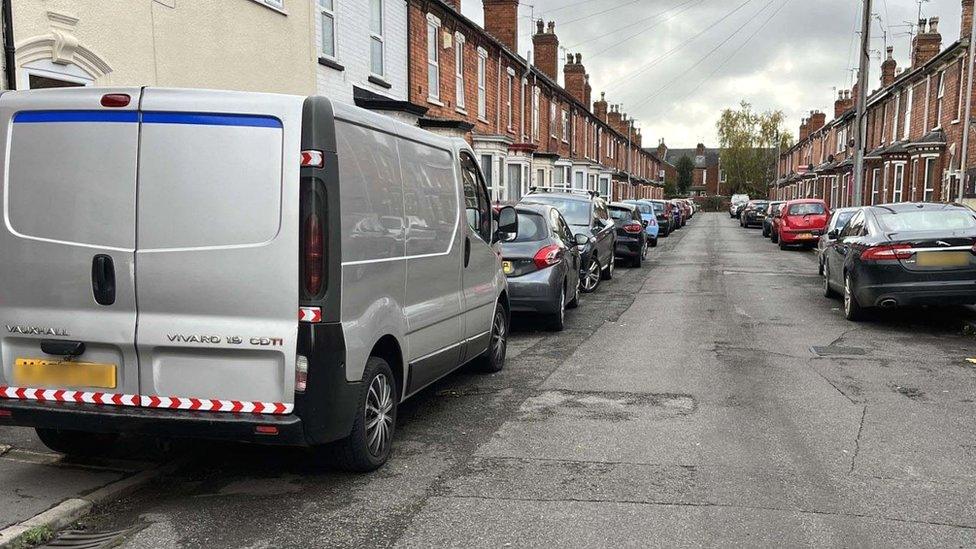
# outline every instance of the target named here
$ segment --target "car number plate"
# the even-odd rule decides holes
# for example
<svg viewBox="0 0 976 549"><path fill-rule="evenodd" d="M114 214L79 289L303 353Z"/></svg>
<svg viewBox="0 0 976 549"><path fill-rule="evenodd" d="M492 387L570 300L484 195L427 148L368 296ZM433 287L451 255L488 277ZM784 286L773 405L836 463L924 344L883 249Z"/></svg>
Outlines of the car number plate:
<svg viewBox="0 0 976 549"><path fill-rule="evenodd" d="M504 273L506 274L510 274L515 271L514 270L513 265L511 261L503 261L502 264L502 268Z"/></svg>
<svg viewBox="0 0 976 549"><path fill-rule="evenodd" d="M972 257L972 253L967 251L959 252L917 252L916 265L923 267L959 267L968 266Z"/></svg>
<svg viewBox="0 0 976 549"><path fill-rule="evenodd" d="M811 233L799 233L796 238L803 239L809 239L816 238L814 237L816 236Z"/></svg>
<svg viewBox="0 0 976 549"><path fill-rule="evenodd" d="M78 362L63 360L55 360L28 358L17 358L14 365L13 374L14 383L19 386L29 387L46 386L69 387L94 387L112 389L117 387L117 366L113 364Z"/></svg>

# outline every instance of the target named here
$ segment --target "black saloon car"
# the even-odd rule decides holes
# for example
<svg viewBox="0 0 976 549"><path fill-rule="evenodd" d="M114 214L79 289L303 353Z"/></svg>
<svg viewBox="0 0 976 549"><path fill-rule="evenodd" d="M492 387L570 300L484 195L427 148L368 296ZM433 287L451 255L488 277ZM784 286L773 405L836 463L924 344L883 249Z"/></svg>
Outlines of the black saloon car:
<svg viewBox="0 0 976 549"><path fill-rule="evenodd" d="M595 193L589 192L557 192L545 189L534 189L521 200L521 204L534 204L549 205L558 209L574 233L586 237L579 237L582 266L580 288L585 294L595 291L602 280L610 280L613 276L616 239L615 225L610 218L606 202Z"/></svg>
<svg viewBox="0 0 976 549"><path fill-rule="evenodd" d="M508 279L509 297L513 313L538 313L546 316L552 329L560 331L564 328L565 310L577 306L579 299L579 284L581 261L576 237L557 209L551 206L521 204L516 206L519 222L517 237L512 241L502 243L503 271Z"/></svg>
<svg viewBox="0 0 976 549"><path fill-rule="evenodd" d="M645 223L637 206L633 204L623 203L610 203L609 212L615 226L617 235L615 253L616 257L628 261L630 265L637 268L641 267L647 251L648 245L645 230Z"/></svg>
<svg viewBox="0 0 976 549"><path fill-rule="evenodd" d="M973 250L976 239L976 213L961 205L924 203L901 203L863 208L854 215L841 230L829 235L832 241L824 251L824 295L830 297L842 292L845 317L850 320L861 320L866 309L877 307L886 308L916 305L976 304L976 255Z"/></svg>
<svg viewBox="0 0 976 549"><path fill-rule="evenodd" d="M754 226L762 226L766 216L766 209L769 205L769 201L763 200L750 200L742 211L740 217L740 226L747 228Z"/></svg>

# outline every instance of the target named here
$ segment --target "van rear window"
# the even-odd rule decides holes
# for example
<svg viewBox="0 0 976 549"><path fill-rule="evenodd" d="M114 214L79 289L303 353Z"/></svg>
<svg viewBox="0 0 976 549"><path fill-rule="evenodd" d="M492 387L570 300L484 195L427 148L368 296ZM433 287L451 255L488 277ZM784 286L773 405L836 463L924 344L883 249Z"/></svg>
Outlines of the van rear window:
<svg viewBox="0 0 976 549"><path fill-rule="evenodd" d="M136 166L138 139L138 124L125 122L97 121L50 122L18 116L12 125L9 134L9 158L5 214L10 227L19 234L29 237L88 246L129 249L135 249Z"/></svg>

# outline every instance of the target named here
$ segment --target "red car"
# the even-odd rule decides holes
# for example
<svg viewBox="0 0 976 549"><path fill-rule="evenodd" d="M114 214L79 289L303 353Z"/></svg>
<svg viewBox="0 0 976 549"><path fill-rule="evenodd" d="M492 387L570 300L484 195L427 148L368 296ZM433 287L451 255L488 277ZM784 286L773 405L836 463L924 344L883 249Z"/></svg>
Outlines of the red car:
<svg viewBox="0 0 976 549"><path fill-rule="evenodd" d="M774 232L773 241L779 243L780 249L785 249L789 246L797 245L811 248L816 246L820 236L825 230L830 214L824 201L816 199L803 199L785 202L781 207L781 215L774 219Z"/></svg>

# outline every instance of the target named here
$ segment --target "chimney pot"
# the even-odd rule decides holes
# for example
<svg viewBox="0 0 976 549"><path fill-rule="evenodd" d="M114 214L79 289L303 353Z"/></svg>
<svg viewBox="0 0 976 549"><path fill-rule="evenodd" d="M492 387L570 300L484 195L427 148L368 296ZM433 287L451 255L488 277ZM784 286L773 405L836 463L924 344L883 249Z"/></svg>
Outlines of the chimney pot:
<svg viewBox="0 0 976 549"><path fill-rule="evenodd" d="M548 33L550 34L554 34L555 32L555 22L553 21L549 21L548 24Z"/></svg>
<svg viewBox="0 0 976 549"><path fill-rule="evenodd" d="M922 18L918 20L918 34L925 34L927 31L927 20L923 18Z"/></svg>
<svg viewBox="0 0 976 549"><path fill-rule="evenodd" d="M536 21L537 25L537 34L543 34L544 32L544 23L542 19Z"/></svg>
<svg viewBox="0 0 976 549"><path fill-rule="evenodd" d="M938 33L938 27L940 19L938 16L929 19L929 33L933 34Z"/></svg>

